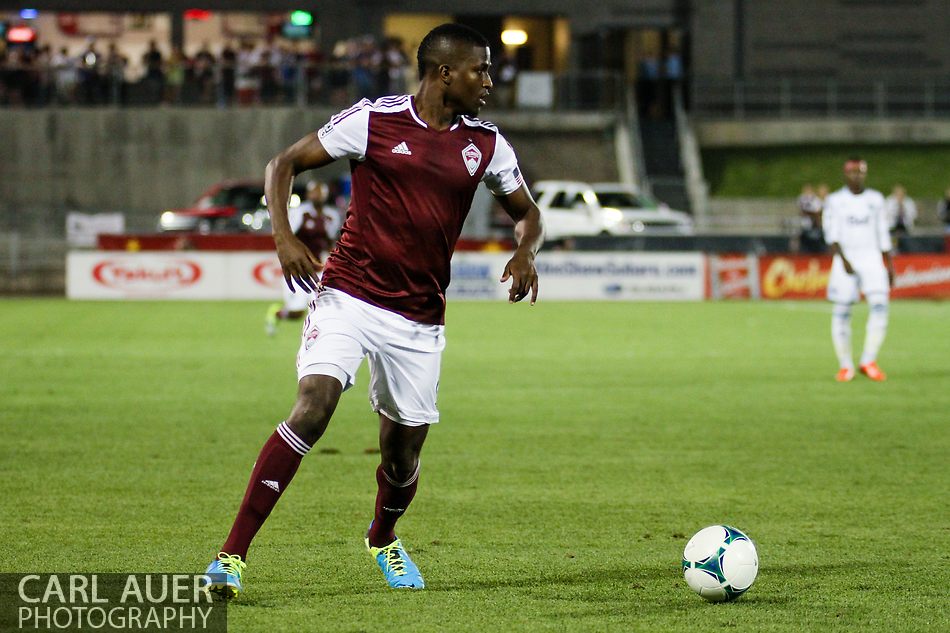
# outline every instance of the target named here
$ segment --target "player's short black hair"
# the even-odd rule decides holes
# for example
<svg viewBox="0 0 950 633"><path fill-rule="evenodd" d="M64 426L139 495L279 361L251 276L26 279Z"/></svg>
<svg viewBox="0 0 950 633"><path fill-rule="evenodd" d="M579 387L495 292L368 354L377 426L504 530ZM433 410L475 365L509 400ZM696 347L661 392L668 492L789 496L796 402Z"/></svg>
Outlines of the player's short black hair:
<svg viewBox="0 0 950 633"><path fill-rule="evenodd" d="M423 39L418 48L417 59L419 77L420 81L424 76L428 67L437 65L445 61L437 57L441 42L446 40L458 44L471 44L472 46L485 47L489 46L487 39L479 32L465 25L453 23L446 23L432 29Z"/></svg>

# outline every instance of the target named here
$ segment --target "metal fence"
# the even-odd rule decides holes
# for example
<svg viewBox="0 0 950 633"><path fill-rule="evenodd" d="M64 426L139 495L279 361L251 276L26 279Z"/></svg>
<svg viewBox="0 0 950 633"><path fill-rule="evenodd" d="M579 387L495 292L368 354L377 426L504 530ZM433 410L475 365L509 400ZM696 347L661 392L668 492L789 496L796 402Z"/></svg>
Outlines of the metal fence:
<svg viewBox="0 0 950 633"><path fill-rule="evenodd" d="M287 67L259 66L243 77L217 68L214 72L198 73L189 68L175 85L162 75L129 80L120 73L96 72L80 73L67 83L59 80L54 68L14 68L0 63L0 107L39 108L51 106L64 107L135 107L168 106L240 107L324 105L346 107L362 98L374 99L384 95L414 91L415 77L408 74L395 85L385 85L374 75L368 76L347 64L335 62L316 64L302 60ZM589 71L552 74L550 89L553 99L550 109L557 111L611 110L621 107L624 87L621 74L615 71ZM497 108L513 108L517 102L517 76L513 84L502 85L497 80L491 106Z"/></svg>
<svg viewBox="0 0 950 633"><path fill-rule="evenodd" d="M897 118L905 117L924 118L950 117L950 77L903 78L899 79L831 79L825 80L790 78L737 80L727 78L697 77L692 80L690 88L692 114L710 118L799 117L806 116L829 117Z"/></svg>
<svg viewBox="0 0 950 633"><path fill-rule="evenodd" d="M11 233L0 233L0 294L23 293L55 294L63 292L65 285L65 262L68 245L65 239L30 236L24 236L16 231Z"/></svg>

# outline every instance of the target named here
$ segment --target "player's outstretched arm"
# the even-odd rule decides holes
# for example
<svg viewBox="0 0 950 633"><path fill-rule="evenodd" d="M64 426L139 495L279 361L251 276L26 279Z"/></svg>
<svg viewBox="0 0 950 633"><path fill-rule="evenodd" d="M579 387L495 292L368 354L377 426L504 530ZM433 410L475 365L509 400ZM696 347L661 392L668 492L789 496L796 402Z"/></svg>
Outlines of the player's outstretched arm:
<svg viewBox="0 0 950 633"><path fill-rule="evenodd" d="M509 303L519 302L530 293L530 304L534 305L537 299L539 289L537 272L534 263L535 257L542 244L543 231L540 211L526 188L523 184L519 189L505 196L497 196L498 201L506 212L515 221L515 238L518 245L513 256L506 265L500 281L504 283L511 278L512 284L509 290Z"/></svg>
<svg viewBox="0 0 950 633"><path fill-rule="evenodd" d="M316 134L310 134L284 150L268 163L265 172L265 195L270 216L275 244L285 280L292 292L294 281L299 289L311 292L318 286L317 273L323 266L319 260L292 232L288 218L288 202L294 178L301 172L327 165L334 160L326 151Z"/></svg>

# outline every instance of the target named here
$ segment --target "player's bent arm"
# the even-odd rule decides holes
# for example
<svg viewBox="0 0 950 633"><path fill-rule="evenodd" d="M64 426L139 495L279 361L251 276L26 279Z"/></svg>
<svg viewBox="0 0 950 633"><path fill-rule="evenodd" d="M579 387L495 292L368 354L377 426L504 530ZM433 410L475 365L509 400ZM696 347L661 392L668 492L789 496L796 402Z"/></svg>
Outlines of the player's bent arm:
<svg viewBox="0 0 950 633"><path fill-rule="evenodd" d="M317 272L323 268L318 258L293 234L288 217L288 202L294 178L298 174L304 171L324 166L334 161L315 134L310 134L284 150L269 162L265 170L265 197L272 224L272 231L277 252L287 286L293 291L293 281L300 290L311 291L317 287Z"/></svg>
<svg viewBox="0 0 950 633"><path fill-rule="evenodd" d="M835 242L831 244L831 248L833 255L839 256L845 269L848 274L853 274L854 272L852 265L844 255L839 243Z"/></svg>
<svg viewBox="0 0 950 633"><path fill-rule="evenodd" d="M540 211L530 194L526 186L522 185L519 189L505 196L498 196L497 199L505 211L515 223L514 234L519 249L531 253L532 257L537 253L543 242L543 228Z"/></svg>
<svg viewBox="0 0 950 633"><path fill-rule="evenodd" d="M519 189L507 195L497 197L500 204L515 223L515 236L517 247L513 256L506 266L500 281L503 283L512 278L512 285L509 291L509 302L514 303L520 301L530 293L530 302L532 306L536 301L538 293L538 276L534 264L534 259L543 242L543 229L540 211L526 188L523 184Z"/></svg>
<svg viewBox="0 0 950 633"><path fill-rule="evenodd" d="M295 176L305 171L321 167L334 161L315 134L309 134L281 152L268 163L265 172L265 195L275 240L284 240L293 235L288 219L288 201Z"/></svg>

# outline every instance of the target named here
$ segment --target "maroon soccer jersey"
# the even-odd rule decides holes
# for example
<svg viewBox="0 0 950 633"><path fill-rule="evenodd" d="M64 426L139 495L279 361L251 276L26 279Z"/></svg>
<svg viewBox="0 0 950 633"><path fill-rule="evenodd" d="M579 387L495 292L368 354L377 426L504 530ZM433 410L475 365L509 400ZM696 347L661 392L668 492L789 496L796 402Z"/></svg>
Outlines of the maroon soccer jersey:
<svg viewBox="0 0 950 633"><path fill-rule="evenodd" d="M373 103L366 99L337 115L317 133L322 144L332 157L351 160L352 192L350 207L336 247L327 262L322 283L419 323L444 324L445 292L450 280L450 260L479 183L483 181L495 195L508 195L523 185L513 150L494 125L474 118L461 117L448 129L440 131L428 127L416 114L412 95L385 97Z"/></svg>

